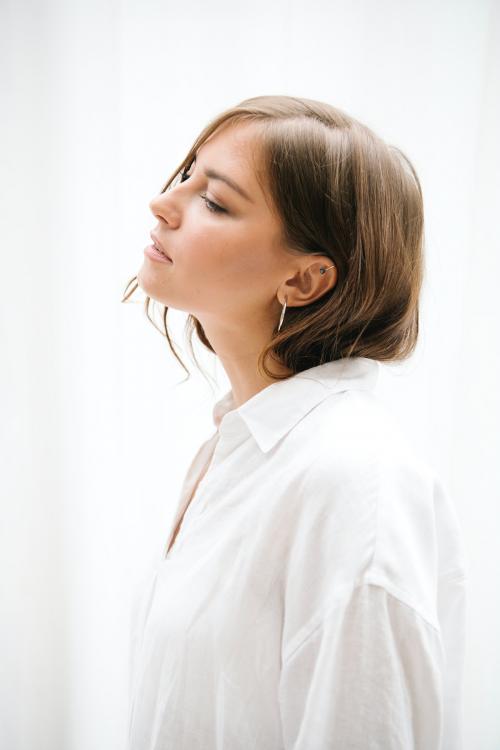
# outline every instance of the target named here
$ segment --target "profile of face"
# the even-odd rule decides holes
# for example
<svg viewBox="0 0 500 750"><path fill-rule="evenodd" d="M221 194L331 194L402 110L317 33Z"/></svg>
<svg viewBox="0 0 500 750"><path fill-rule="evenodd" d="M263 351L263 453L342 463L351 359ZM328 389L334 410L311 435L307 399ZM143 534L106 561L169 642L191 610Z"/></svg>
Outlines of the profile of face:
<svg viewBox="0 0 500 750"><path fill-rule="evenodd" d="M268 323L272 328L278 321L285 293L290 304L290 292L299 294L299 304L307 304L308 295L319 296L308 269L313 267L324 292L334 281L319 275L319 267L329 260L323 256L316 258L294 255L284 247L279 217L271 210L270 197L265 194L256 174L258 135L258 126L254 123L227 124L201 145L185 179L152 200L149 206L158 223L153 232L172 262L165 263L144 255L144 262L137 275L138 284L148 296L166 306L191 313L202 322L224 322L243 331L250 321L256 324ZM287 289L286 280L292 285Z"/></svg>

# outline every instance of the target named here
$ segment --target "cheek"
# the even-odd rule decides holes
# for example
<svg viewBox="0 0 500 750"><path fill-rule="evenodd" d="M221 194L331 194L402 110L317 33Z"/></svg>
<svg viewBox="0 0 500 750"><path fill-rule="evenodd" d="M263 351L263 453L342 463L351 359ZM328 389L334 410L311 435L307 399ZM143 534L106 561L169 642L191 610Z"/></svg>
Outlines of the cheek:
<svg viewBox="0 0 500 750"><path fill-rule="evenodd" d="M208 224L204 225L198 221L196 228L191 228L182 235L178 249L178 253L184 265L188 268L208 268L213 265L216 266L223 262L224 255L229 244L223 233L212 226Z"/></svg>
<svg viewBox="0 0 500 750"><path fill-rule="evenodd" d="M206 288L208 279L212 289L240 295L243 290L246 294L252 285L262 288L268 284L276 263L276 259L271 240L271 229L262 226L262 222L203 216L197 214L188 216L176 247L179 264L178 268L188 275L198 290Z"/></svg>
<svg viewBox="0 0 500 750"><path fill-rule="evenodd" d="M244 271L250 271L256 264L255 255L252 251L254 245L244 233L233 227L218 227L214 225L207 225L189 231L182 239L178 251L179 255L186 270L196 272L197 276L201 274L208 274L212 277L226 278L232 274Z"/></svg>

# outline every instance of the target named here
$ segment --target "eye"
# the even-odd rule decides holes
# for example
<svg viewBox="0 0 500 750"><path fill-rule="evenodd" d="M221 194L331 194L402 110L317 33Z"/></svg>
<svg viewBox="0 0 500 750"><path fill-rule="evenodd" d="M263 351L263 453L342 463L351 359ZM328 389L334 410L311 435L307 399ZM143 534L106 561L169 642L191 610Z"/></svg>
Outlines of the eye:
<svg viewBox="0 0 500 750"><path fill-rule="evenodd" d="M226 209L223 208L217 204L207 198L206 194L200 194L200 196L205 202L205 204L208 210L214 213L227 213ZM191 175L189 174L187 169L181 171L180 178L180 182L182 183L189 179Z"/></svg>
<svg viewBox="0 0 500 750"><path fill-rule="evenodd" d="M206 194L200 194L200 196L205 202L205 204L208 210L214 213L227 213L226 209L223 208L217 204L211 201L207 198Z"/></svg>

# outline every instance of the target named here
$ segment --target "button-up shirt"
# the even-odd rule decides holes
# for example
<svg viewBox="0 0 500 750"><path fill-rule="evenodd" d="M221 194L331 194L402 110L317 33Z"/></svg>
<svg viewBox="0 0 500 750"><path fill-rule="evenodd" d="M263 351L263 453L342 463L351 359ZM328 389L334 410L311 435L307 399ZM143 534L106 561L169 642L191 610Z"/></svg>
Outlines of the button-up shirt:
<svg viewBox="0 0 500 750"><path fill-rule="evenodd" d="M374 392L381 363L360 357L325 363L268 385L236 409L231 390L213 406L215 432L199 449L187 471L170 535L142 589L133 616L129 750L460 750L465 627L466 565L457 515L446 488L429 464L413 450L387 407ZM169 552L170 540L187 505L180 531ZM200 473L209 467L188 503Z"/></svg>

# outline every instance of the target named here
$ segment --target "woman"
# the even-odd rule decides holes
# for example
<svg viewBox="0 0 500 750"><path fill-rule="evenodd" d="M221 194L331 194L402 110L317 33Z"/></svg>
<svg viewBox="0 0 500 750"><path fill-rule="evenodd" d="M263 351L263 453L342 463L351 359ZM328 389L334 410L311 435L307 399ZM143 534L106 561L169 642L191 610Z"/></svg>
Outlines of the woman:
<svg viewBox="0 0 500 750"><path fill-rule="evenodd" d="M293 97L265 96L248 99L221 114L202 131L182 163L149 207L157 220L135 287L164 305L165 333L175 356L165 320L168 307L189 312L188 327L221 360L232 387L213 407L215 432L199 449L188 471L167 546L144 593L134 631L130 750L316 750L356 748L443 750L461 748L461 688L464 644L465 568L458 520L446 490L423 459L416 457L373 392L381 362L403 360L413 352L417 340L419 295L422 281L423 211L420 183L408 158L355 119L325 103Z"/></svg>

